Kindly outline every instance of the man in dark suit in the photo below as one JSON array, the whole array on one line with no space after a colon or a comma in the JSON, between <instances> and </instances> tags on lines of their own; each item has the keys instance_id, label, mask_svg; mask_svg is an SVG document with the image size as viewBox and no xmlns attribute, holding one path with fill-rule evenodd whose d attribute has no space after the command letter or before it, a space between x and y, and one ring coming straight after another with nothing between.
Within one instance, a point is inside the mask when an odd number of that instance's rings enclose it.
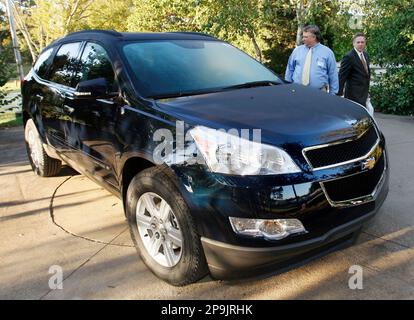
<instances>
[{"instance_id":1,"label":"man in dark suit","mask_svg":"<svg viewBox=\"0 0 414 320\"><path fill-rule=\"evenodd\" d=\"M362 33L357 33L353 38L353 44L354 48L344 56L341 62L339 73L339 88L338 95L343 96L346 98L352 100L364 106L365 106L368 98L370 81L370 76L369 57L365 50L366 44L366 36Z\"/></svg>"}]
</instances>

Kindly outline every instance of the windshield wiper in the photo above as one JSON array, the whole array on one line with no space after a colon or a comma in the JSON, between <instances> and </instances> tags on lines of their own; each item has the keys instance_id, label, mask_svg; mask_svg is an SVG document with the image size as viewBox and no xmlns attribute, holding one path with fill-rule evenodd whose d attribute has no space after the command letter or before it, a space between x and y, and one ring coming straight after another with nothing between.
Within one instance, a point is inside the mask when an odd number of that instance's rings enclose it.
<instances>
[{"instance_id":1,"label":"windshield wiper","mask_svg":"<svg viewBox=\"0 0 414 320\"><path fill-rule=\"evenodd\" d=\"M184 91L169 93L152 95L147 97L148 98L157 100L160 99L164 99L181 97L188 96L205 94L219 92L233 89L246 88L277 85L281 84L281 82L268 80L264 81L260 81L248 82L240 84L224 87L206 89L200 90Z\"/></svg>"},{"instance_id":2,"label":"windshield wiper","mask_svg":"<svg viewBox=\"0 0 414 320\"><path fill-rule=\"evenodd\" d=\"M264 86L270 86L282 84L280 83L282 82L267 80L263 81L258 81L248 82L240 84L230 86L222 88L222 90L236 89L243 88L248 88Z\"/></svg>"},{"instance_id":3,"label":"windshield wiper","mask_svg":"<svg viewBox=\"0 0 414 320\"><path fill-rule=\"evenodd\" d=\"M147 97L148 98L157 100L158 99L163 99L172 98L183 97L188 96L205 94L218 92L222 90L222 88L209 88L211 89L194 90L188 91L184 91L169 93L152 95Z\"/></svg>"},{"instance_id":4,"label":"windshield wiper","mask_svg":"<svg viewBox=\"0 0 414 320\"><path fill-rule=\"evenodd\" d=\"M187 91L175 92L171 93L159 94L146 97L148 98L157 100L158 99L163 99L180 97L196 95L211 93L219 91L215 89L209 89L207 90L199 90Z\"/></svg>"}]
</instances>

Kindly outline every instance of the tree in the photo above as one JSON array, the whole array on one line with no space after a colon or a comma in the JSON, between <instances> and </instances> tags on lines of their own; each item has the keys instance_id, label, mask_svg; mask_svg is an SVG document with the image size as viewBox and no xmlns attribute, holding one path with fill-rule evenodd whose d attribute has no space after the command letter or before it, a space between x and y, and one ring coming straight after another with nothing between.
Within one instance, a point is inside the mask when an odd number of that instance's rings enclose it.
<instances>
[{"instance_id":1,"label":"tree","mask_svg":"<svg viewBox=\"0 0 414 320\"><path fill-rule=\"evenodd\" d=\"M296 38L296 44L298 47L301 43L301 37L303 30L304 27L307 21L309 20L310 16L311 10L315 1L316 0L290 0L291 5L295 8L296 14L297 27Z\"/></svg>"},{"instance_id":2,"label":"tree","mask_svg":"<svg viewBox=\"0 0 414 320\"><path fill-rule=\"evenodd\" d=\"M320 26L322 37L322 42L333 50L338 61L348 51L352 48L352 31L348 24L350 15L347 11L347 7L344 6L342 0L316 0L306 13L306 19L298 22L297 17L298 17L297 6L292 4L292 0L267 0L264 4L264 13L262 26L260 33L265 43L265 47L263 51L265 63L278 73L283 74L285 70L288 58L294 48L298 45L297 40L301 39L302 27L309 24L314 24Z\"/></svg>"},{"instance_id":3,"label":"tree","mask_svg":"<svg viewBox=\"0 0 414 320\"><path fill-rule=\"evenodd\" d=\"M376 84L371 89L371 97L375 106L385 112L409 115L414 115L414 7L414 3L410 0L393 1L389 0L382 0L384 1L372 3L372 8L367 22L369 46L372 61L386 67L386 73L380 78L376 80Z\"/></svg>"},{"instance_id":4,"label":"tree","mask_svg":"<svg viewBox=\"0 0 414 320\"><path fill-rule=\"evenodd\" d=\"M25 43L31 54L33 62L42 49L52 41L70 32L85 28L87 24L85 21L88 17L88 10L94 0L36 0L34 1L13 1L13 13L19 30L25 41Z\"/></svg>"},{"instance_id":5,"label":"tree","mask_svg":"<svg viewBox=\"0 0 414 320\"><path fill-rule=\"evenodd\" d=\"M7 99L7 92L2 89L1 88L3 86L8 82L10 78L14 75L12 66L9 62L9 52L5 50L1 51L0 50L0 106L3 106L8 104L14 101L17 98L11 99Z\"/></svg>"},{"instance_id":6,"label":"tree","mask_svg":"<svg viewBox=\"0 0 414 320\"><path fill-rule=\"evenodd\" d=\"M239 38L245 36L249 39L254 50L254 54L257 60L262 61L263 57L262 51L258 43L258 38L263 20L263 15L264 1L260 0L210 0L202 2L200 17L202 28L207 32L211 33L231 42L235 41Z\"/></svg>"},{"instance_id":7,"label":"tree","mask_svg":"<svg viewBox=\"0 0 414 320\"><path fill-rule=\"evenodd\" d=\"M341 0L318 0L320 1L315 1L313 6L310 10L306 24L314 24L319 26L321 31L323 44L331 48L334 52L337 60L340 60L352 47L352 38L354 33L362 30L355 30L350 28L350 23L352 16L348 6Z\"/></svg>"},{"instance_id":8,"label":"tree","mask_svg":"<svg viewBox=\"0 0 414 320\"><path fill-rule=\"evenodd\" d=\"M244 0L239 1L231 0L227 1L221 0L195 0L191 1L175 0L170 1L162 0L134 0L134 7L133 14L128 17L128 31L135 31L163 32L176 31L192 31L209 33L227 41L233 42L238 40L245 35L250 39L256 57L261 60L262 54L256 39L256 35L258 31L257 26L260 22L258 6L260 1Z\"/></svg>"},{"instance_id":9,"label":"tree","mask_svg":"<svg viewBox=\"0 0 414 320\"><path fill-rule=\"evenodd\" d=\"M371 8L367 23L368 27L369 44L371 57L375 62L384 66L412 65L414 64L414 4L412 0L402 0L398 1L390 0L383 0L381 1L375 1L371 2Z\"/></svg>"},{"instance_id":10,"label":"tree","mask_svg":"<svg viewBox=\"0 0 414 320\"><path fill-rule=\"evenodd\" d=\"M7 99L7 92L1 89L15 74L15 69L12 64L13 60L13 56L11 44L10 34L8 28L8 22L5 18L5 13L0 6L0 106L6 105L14 101L17 98L11 99Z\"/></svg>"},{"instance_id":11,"label":"tree","mask_svg":"<svg viewBox=\"0 0 414 320\"><path fill-rule=\"evenodd\" d=\"M95 0L92 4L90 8L90 15L86 20L87 28L94 29L103 29L114 30L122 32L128 30L127 18L133 11L133 0Z\"/></svg>"},{"instance_id":12,"label":"tree","mask_svg":"<svg viewBox=\"0 0 414 320\"><path fill-rule=\"evenodd\" d=\"M128 31L134 32L159 32L182 31L202 31L197 20L197 16L200 1L194 0L189 1L177 0L133 0L133 13L127 18Z\"/></svg>"},{"instance_id":13,"label":"tree","mask_svg":"<svg viewBox=\"0 0 414 320\"><path fill-rule=\"evenodd\" d=\"M295 7L294 9L289 0L282 0L278 1L268 0L264 2L263 13L263 20L262 27L260 31L261 36L264 43L263 48L264 61L268 66L279 74L283 74L285 70L288 58L295 46L295 40L297 28Z\"/></svg>"},{"instance_id":14,"label":"tree","mask_svg":"<svg viewBox=\"0 0 414 320\"><path fill-rule=\"evenodd\" d=\"M28 27L26 23L25 15L21 12L28 6L32 4L31 2L27 1L20 3L20 6L16 6L16 4L14 1L10 1L11 8L12 14L21 34L22 34L24 38L32 58L32 62L36 60L39 49L35 42L33 40L29 32Z\"/></svg>"},{"instance_id":15,"label":"tree","mask_svg":"<svg viewBox=\"0 0 414 320\"><path fill-rule=\"evenodd\" d=\"M195 31L208 33L217 36L222 39L232 42L236 42L245 36L249 39L254 50L254 54L258 60L262 60L262 53L257 38L260 29L262 1L258 0L195 0L191 1L175 0L170 1L162 0L133 0L134 6L133 14L128 17L128 31L135 31L165 32L172 31Z\"/></svg>"}]
</instances>

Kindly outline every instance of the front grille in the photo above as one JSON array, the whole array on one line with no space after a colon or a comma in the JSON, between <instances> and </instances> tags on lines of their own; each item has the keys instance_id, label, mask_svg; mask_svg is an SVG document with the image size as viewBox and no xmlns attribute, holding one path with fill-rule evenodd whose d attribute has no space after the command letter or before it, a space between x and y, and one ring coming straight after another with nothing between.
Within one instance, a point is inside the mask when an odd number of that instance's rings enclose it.
<instances>
[{"instance_id":1,"label":"front grille","mask_svg":"<svg viewBox=\"0 0 414 320\"><path fill-rule=\"evenodd\" d=\"M370 195L373 193L381 178L384 170L385 165L384 152L377 162L373 169L347 177L325 182L323 184L327 195L332 201L337 202L349 200Z\"/></svg>"},{"instance_id":2,"label":"front grille","mask_svg":"<svg viewBox=\"0 0 414 320\"><path fill-rule=\"evenodd\" d=\"M309 162L313 168L318 168L332 165L363 157L369 152L378 140L378 136L373 124L362 136L355 140L314 149L306 150L305 154Z\"/></svg>"}]
</instances>

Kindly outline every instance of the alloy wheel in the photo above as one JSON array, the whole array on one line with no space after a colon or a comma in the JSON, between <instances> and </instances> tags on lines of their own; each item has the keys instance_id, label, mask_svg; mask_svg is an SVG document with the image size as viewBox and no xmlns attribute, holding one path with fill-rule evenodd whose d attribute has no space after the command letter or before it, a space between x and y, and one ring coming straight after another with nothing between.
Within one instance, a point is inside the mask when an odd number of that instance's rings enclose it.
<instances>
[{"instance_id":1,"label":"alloy wheel","mask_svg":"<svg viewBox=\"0 0 414 320\"><path fill-rule=\"evenodd\" d=\"M169 204L163 198L156 194L151 192L146 192L139 197L136 209L136 222L140 236L145 248L149 254L156 262L165 267L173 267L177 265L182 255L183 241L183 237L177 220Z\"/></svg>"}]
</instances>

